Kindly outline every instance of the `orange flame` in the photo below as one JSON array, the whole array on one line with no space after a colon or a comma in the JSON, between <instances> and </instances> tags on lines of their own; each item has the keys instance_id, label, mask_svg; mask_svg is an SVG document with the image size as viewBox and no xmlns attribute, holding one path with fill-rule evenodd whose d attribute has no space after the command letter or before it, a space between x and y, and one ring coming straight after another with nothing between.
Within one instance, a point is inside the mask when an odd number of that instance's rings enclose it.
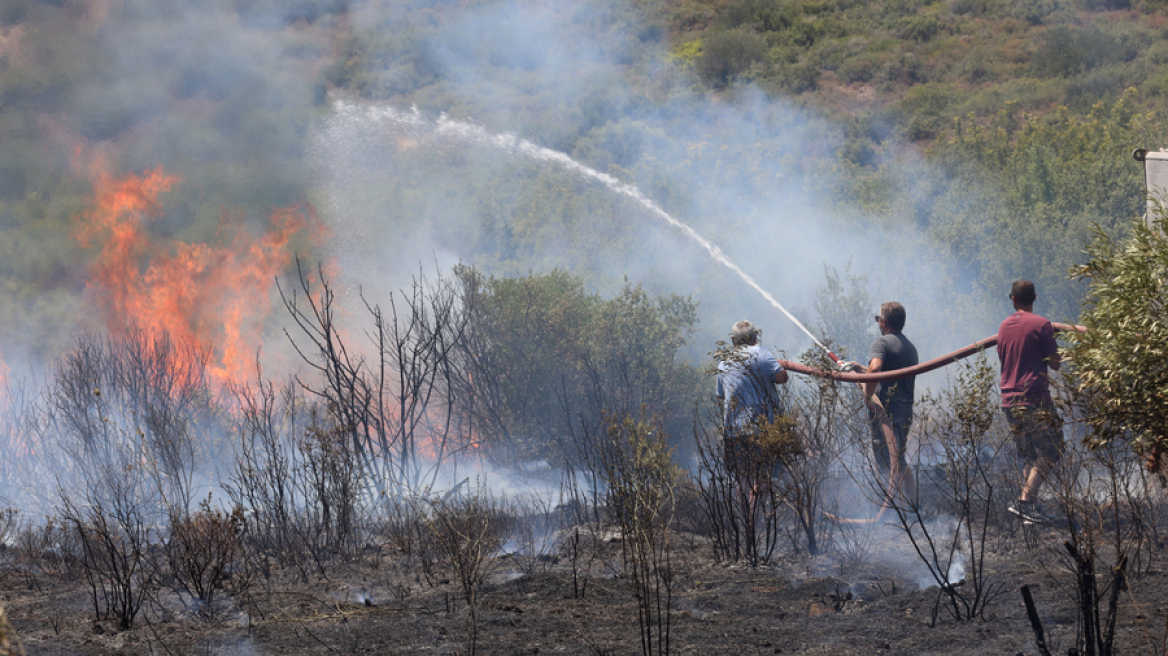
<instances>
[{"instance_id":1,"label":"orange flame","mask_svg":"<svg viewBox=\"0 0 1168 656\"><path fill-rule=\"evenodd\" d=\"M2 355L0 355L0 394L7 394L8 388L8 384L10 373L10 368L4 359Z\"/></svg>"},{"instance_id":2,"label":"orange flame","mask_svg":"<svg viewBox=\"0 0 1168 656\"><path fill-rule=\"evenodd\" d=\"M311 207L280 208L272 212L269 230L257 237L244 228L242 214L223 211L216 244L176 242L167 246L153 243L145 228L146 221L157 216L162 208L158 197L180 181L176 176L167 175L160 167L141 175L112 176L100 169L100 160L91 175L95 192L92 208L76 217L79 224L77 237L84 248L100 247L87 286L110 333L120 334L132 323L151 330L166 330L174 340L210 345L214 357L209 374L218 384L246 381L262 338L263 323L270 309L270 291L275 278L292 260L289 241L299 232L320 228L318 219Z\"/></svg>"}]
</instances>

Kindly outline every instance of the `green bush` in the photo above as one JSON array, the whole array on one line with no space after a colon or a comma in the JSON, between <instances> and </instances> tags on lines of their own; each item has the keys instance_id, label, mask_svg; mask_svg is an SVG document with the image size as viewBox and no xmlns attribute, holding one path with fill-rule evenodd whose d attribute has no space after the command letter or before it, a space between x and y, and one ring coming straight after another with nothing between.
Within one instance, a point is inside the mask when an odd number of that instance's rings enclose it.
<instances>
[{"instance_id":1,"label":"green bush","mask_svg":"<svg viewBox=\"0 0 1168 656\"><path fill-rule=\"evenodd\" d=\"M702 54L694 60L695 70L704 83L714 88L724 88L745 72L753 65L761 61L766 57L768 46L765 38L755 33L739 29L732 29L725 31L713 33L704 40Z\"/></svg>"},{"instance_id":2,"label":"green bush","mask_svg":"<svg viewBox=\"0 0 1168 656\"><path fill-rule=\"evenodd\" d=\"M1077 316L1084 285L1066 280L1066 271L1082 259L1082 245L1092 238L1092 225L1098 224L1110 235L1121 236L1129 218L1143 212L1143 171L1131 159L1132 144L1168 143L1168 129L1152 113L1140 110L1134 89L1114 103L1098 103L1085 118L1064 108L1045 118L1021 113L1017 102L1008 106L984 126L969 118L958 122L954 133L936 142L936 155L956 181L949 194L940 198L932 229L939 238L953 243L954 252L975 271L981 287L993 291L1004 290L1012 279L1025 278L1035 281L1048 316L1065 319ZM951 214L944 207L959 202L969 184L997 190L995 200Z\"/></svg>"},{"instance_id":3,"label":"green bush","mask_svg":"<svg viewBox=\"0 0 1168 656\"><path fill-rule=\"evenodd\" d=\"M667 144L668 138L660 128L652 127L641 121L632 121L625 119L617 122L607 123L591 131L576 141L576 146L572 153L573 158L593 166L597 166L603 170L606 166L614 165L627 169L634 167L641 158L648 145L656 143L659 147Z\"/></svg>"},{"instance_id":4,"label":"green bush","mask_svg":"<svg viewBox=\"0 0 1168 656\"><path fill-rule=\"evenodd\" d=\"M1057 25L1043 33L1034 56L1032 67L1035 75L1042 77L1069 76L1111 62L1126 62L1134 58L1137 53L1135 44L1129 39L1122 39L1095 27L1086 30L1066 25Z\"/></svg>"},{"instance_id":5,"label":"green bush","mask_svg":"<svg viewBox=\"0 0 1168 656\"><path fill-rule=\"evenodd\" d=\"M814 90L818 87L821 71L819 67L811 63L796 63L792 64L777 64L764 71L759 72L753 79L770 91L788 94L798 94Z\"/></svg>"},{"instance_id":6,"label":"green bush","mask_svg":"<svg viewBox=\"0 0 1168 656\"><path fill-rule=\"evenodd\" d=\"M840 65L837 73L841 79L848 83L866 83L872 80L885 65L888 58L887 55L873 53L866 53L846 60Z\"/></svg>"},{"instance_id":7,"label":"green bush","mask_svg":"<svg viewBox=\"0 0 1168 656\"><path fill-rule=\"evenodd\" d=\"M959 98L959 93L952 85L940 84L926 84L913 87L902 99L899 108L903 115L903 127L908 138L918 140L934 138L950 125L952 120L950 108Z\"/></svg>"},{"instance_id":8,"label":"green bush","mask_svg":"<svg viewBox=\"0 0 1168 656\"><path fill-rule=\"evenodd\" d=\"M763 32L780 32L790 28L802 20L803 14L802 8L796 4L777 0L735 0L718 14L718 23L728 29L746 27Z\"/></svg>"},{"instance_id":9,"label":"green bush","mask_svg":"<svg viewBox=\"0 0 1168 656\"><path fill-rule=\"evenodd\" d=\"M1089 58L1082 35L1082 31L1070 26L1060 25L1052 28L1043 34L1033 58L1033 69L1036 76L1043 77L1066 76L1077 72L1087 67Z\"/></svg>"},{"instance_id":10,"label":"green bush","mask_svg":"<svg viewBox=\"0 0 1168 656\"><path fill-rule=\"evenodd\" d=\"M981 16L991 12L995 3L991 0L953 0L950 4L950 9L956 16Z\"/></svg>"},{"instance_id":11,"label":"green bush","mask_svg":"<svg viewBox=\"0 0 1168 656\"><path fill-rule=\"evenodd\" d=\"M1133 221L1126 240L1115 240L1097 225L1087 250L1089 261L1073 271L1075 276L1091 282L1081 320L1089 331L1075 336L1068 353L1076 399L1085 402L1085 422L1093 429L1088 438L1092 447L1108 446L1113 440L1127 440L1137 453L1152 454L1157 462L1168 449L1168 404L1163 393L1168 386L1168 325L1163 320L1168 294L1163 282L1168 275L1168 221L1163 208L1151 213L1151 221Z\"/></svg>"},{"instance_id":12,"label":"green bush","mask_svg":"<svg viewBox=\"0 0 1168 656\"><path fill-rule=\"evenodd\" d=\"M1087 113L1100 102L1106 102L1122 94L1124 89L1143 85L1146 79L1143 70L1134 69L1116 64L1094 68L1067 81L1065 88L1065 104L1071 109L1077 112Z\"/></svg>"},{"instance_id":13,"label":"green bush","mask_svg":"<svg viewBox=\"0 0 1168 656\"><path fill-rule=\"evenodd\" d=\"M1052 23L1061 17L1072 15L1074 10L1072 0L1006 0L1006 15L1024 20L1032 26Z\"/></svg>"},{"instance_id":14,"label":"green bush","mask_svg":"<svg viewBox=\"0 0 1168 656\"><path fill-rule=\"evenodd\" d=\"M919 43L923 43L931 40L939 34L943 25L936 15L930 13L910 17L901 20L899 32L902 37Z\"/></svg>"},{"instance_id":15,"label":"green bush","mask_svg":"<svg viewBox=\"0 0 1168 656\"><path fill-rule=\"evenodd\" d=\"M462 346L473 391L458 401L467 404L466 416L475 417L474 433L487 454L511 461L544 458L555 462L574 455L579 430L602 432L604 414L631 415L643 409L662 418L666 435L679 436L690 426L692 403L699 397L700 374L678 355L696 324L695 306L687 299L675 296L652 298L639 287L629 286L610 300L586 291L580 279L560 271L520 278L489 278L465 266L454 270L460 284L462 303L469 311L469 324Z\"/></svg>"}]
</instances>

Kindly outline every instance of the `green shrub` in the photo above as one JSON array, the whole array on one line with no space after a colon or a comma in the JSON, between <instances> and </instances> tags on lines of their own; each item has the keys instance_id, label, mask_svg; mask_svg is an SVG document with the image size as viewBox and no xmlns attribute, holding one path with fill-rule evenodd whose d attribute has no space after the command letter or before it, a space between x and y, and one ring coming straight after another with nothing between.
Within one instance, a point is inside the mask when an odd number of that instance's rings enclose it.
<instances>
[{"instance_id":1,"label":"green shrub","mask_svg":"<svg viewBox=\"0 0 1168 656\"><path fill-rule=\"evenodd\" d=\"M1032 26L1052 23L1061 16L1073 14L1074 9L1070 0L1007 0L1006 11L1007 16L1024 20Z\"/></svg>"},{"instance_id":2,"label":"green shrub","mask_svg":"<svg viewBox=\"0 0 1168 656\"><path fill-rule=\"evenodd\" d=\"M1146 79L1144 71L1119 64L1100 66L1068 80L1065 89L1065 105L1077 112L1088 113L1098 102L1105 102L1122 94L1124 89L1143 85Z\"/></svg>"},{"instance_id":3,"label":"green shrub","mask_svg":"<svg viewBox=\"0 0 1168 656\"><path fill-rule=\"evenodd\" d=\"M1087 438L1092 447L1105 446L1116 440L1128 441L1137 453L1152 455L1158 469L1162 455L1168 451L1168 404L1163 393L1168 383L1168 328L1163 319L1165 302L1168 298L1163 282L1168 271L1168 221L1162 207L1150 213L1150 221L1132 221L1127 240L1114 240L1096 224L1087 250L1088 262L1074 270L1074 276L1091 281L1082 318L1089 331L1074 336L1068 359L1073 373L1073 391L1086 407L1084 419L1093 430Z\"/></svg>"},{"instance_id":4,"label":"green shrub","mask_svg":"<svg viewBox=\"0 0 1168 656\"><path fill-rule=\"evenodd\" d=\"M1084 47L1081 30L1070 26L1060 25L1050 29L1043 34L1033 58L1032 66L1035 75L1041 77L1067 76L1086 67L1088 60L1088 54Z\"/></svg>"},{"instance_id":5,"label":"green shrub","mask_svg":"<svg viewBox=\"0 0 1168 656\"><path fill-rule=\"evenodd\" d=\"M753 78L766 89L789 94L799 94L817 89L821 73L820 67L812 63L801 63L785 65L775 65Z\"/></svg>"},{"instance_id":6,"label":"green shrub","mask_svg":"<svg viewBox=\"0 0 1168 656\"><path fill-rule=\"evenodd\" d=\"M870 141L861 139L849 139L840 151L839 157L843 160L859 166L870 166L876 162L876 149Z\"/></svg>"},{"instance_id":7,"label":"green shrub","mask_svg":"<svg viewBox=\"0 0 1168 656\"><path fill-rule=\"evenodd\" d=\"M992 8L995 3L990 0L952 0L949 7L952 12L958 16L980 16L991 12Z\"/></svg>"},{"instance_id":8,"label":"green shrub","mask_svg":"<svg viewBox=\"0 0 1168 656\"><path fill-rule=\"evenodd\" d=\"M690 425L689 414L701 383L695 368L677 357L696 321L694 304L678 296L650 298L640 287L627 286L622 293L608 300L586 291L580 279L560 271L514 279L489 278L466 266L454 269L461 287L460 298L471 316L461 344L470 388L457 399L474 422L473 431L485 453L503 459L558 461L574 454L573 439L579 430L601 430L603 412L630 414L643 408L662 417L669 435L680 435Z\"/></svg>"},{"instance_id":9,"label":"green shrub","mask_svg":"<svg viewBox=\"0 0 1168 656\"><path fill-rule=\"evenodd\" d=\"M958 92L952 85L940 84L926 84L913 87L901 100L899 108L903 114L903 125L906 135L913 140L929 139L935 137L943 130L949 127L953 119L951 107L959 98Z\"/></svg>"},{"instance_id":10,"label":"green shrub","mask_svg":"<svg viewBox=\"0 0 1168 656\"><path fill-rule=\"evenodd\" d=\"M997 190L995 201L948 217L934 216L934 234L953 241L954 250L972 268L983 289L1000 290L1017 278L1031 279L1038 286L1048 317L1075 318L1084 285L1066 281L1066 269L1082 259L1082 246L1092 236L1091 225L1100 224L1110 235L1124 231L1128 218L1143 212L1143 182L1141 168L1132 164L1132 143L1168 143L1168 132L1156 115L1139 109L1136 92L1130 89L1118 102L1097 104L1085 118L1064 108L1044 118L1020 113L1020 103L1013 103L983 126L968 118L958 122L956 132L935 144L935 153L956 180ZM942 199L938 207L957 200L963 185L955 184L952 199ZM981 244L994 244L992 252L983 252Z\"/></svg>"},{"instance_id":11,"label":"green shrub","mask_svg":"<svg viewBox=\"0 0 1168 656\"><path fill-rule=\"evenodd\" d=\"M704 40L702 53L695 61L695 70L704 83L714 88L725 88L752 66L765 58L768 49L766 39L757 34L739 29L733 29L712 34Z\"/></svg>"},{"instance_id":12,"label":"green shrub","mask_svg":"<svg viewBox=\"0 0 1168 656\"><path fill-rule=\"evenodd\" d=\"M930 41L940 33L942 26L941 22L935 14L924 14L901 19L899 32L902 37L920 43Z\"/></svg>"},{"instance_id":13,"label":"green shrub","mask_svg":"<svg viewBox=\"0 0 1168 656\"><path fill-rule=\"evenodd\" d=\"M846 59L840 66L837 73L842 80L849 83L866 83L872 80L885 65L887 55L872 53L865 53L858 56Z\"/></svg>"},{"instance_id":14,"label":"green shrub","mask_svg":"<svg viewBox=\"0 0 1168 656\"><path fill-rule=\"evenodd\" d=\"M777 32L787 30L802 20L802 8L795 4L778 0L735 0L718 14L718 23L727 28L748 27L763 32Z\"/></svg>"}]
</instances>

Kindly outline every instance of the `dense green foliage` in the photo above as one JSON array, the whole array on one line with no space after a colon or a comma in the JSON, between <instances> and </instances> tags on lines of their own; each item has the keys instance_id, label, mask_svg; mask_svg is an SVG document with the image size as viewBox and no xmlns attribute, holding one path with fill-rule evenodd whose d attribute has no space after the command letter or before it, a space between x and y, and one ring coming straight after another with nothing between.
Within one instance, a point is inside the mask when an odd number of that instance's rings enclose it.
<instances>
[{"instance_id":1,"label":"dense green foliage","mask_svg":"<svg viewBox=\"0 0 1168 656\"><path fill-rule=\"evenodd\" d=\"M511 462L545 458L554 462L578 456L576 446L586 434L603 435L606 416L625 417L645 415L658 417L662 430L677 444L683 444L702 381L697 369L677 356L693 329L696 310L690 301L675 295L652 298L638 286L627 285L620 294L608 299L586 291L580 278L558 271L517 278L489 278L466 266L455 269L461 288L460 296L468 314L463 369L471 384L457 401L471 419L475 439L495 458Z\"/></svg>"},{"instance_id":2,"label":"dense green foliage","mask_svg":"<svg viewBox=\"0 0 1168 656\"><path fill-rule=\"evenodd\" d=\"M954 130L935 146L936 158L952 181L938 191L931 203L928 229L935 240L974 271L974 284L988 290L992 297L999 297L1013 279L1026 278L1037 283L1043 312L1057 319L1073 319L1078 313L1085 288L1066 281L1066 268L1082 260L1084 246L1095 237L1095 225L1116 238L1123 237L1131 218L1142 213L1144 206L1142 167L1131 159L1132 144L1168 142L1168 130L1156 114L1139 108L1134 90L1110 103L1099 103L1085 115L1076 115L1065 107L1044 118L1019 113L1017 104L1010 103L983 126L971 116L957 121ZM997 190L996 195L978 194L982 200L975 204L964 202L976 188Z\"/></svg>"},{"instance_id":3,"label":"dense green foliage","mask_svg":"<svg viewBox=\"0 0 1168 656\"><path fill-rule=\"evenodd\" d=\"M1106 445L1117 439L1128 439L1137 452L1162 454L1168 451L1168 325L1165 321L1165 309L1168 298L1168 214L1162 211L1150 222L1134 222L1126 239L1116 241L1099 229L1089 249L1090 259L1075 271L1075 275L1089 280L1089 295L1081 320L1089 331L1076 336L1068 351L1073 397L1083 403L1085 420L1092 429L1089 442L1096 446Z\"/></svg>"},{"instance_id":4,"label":"dense green foliage","mask_svg":"<svg viewBox=\"0 0 1168 656\"><path fill-rule=\"evenodd\" d=\"M1046 111L1059 104L1085 112L1098 101L1115 98L1128 86L1146 87L1146 96L1161 106L1165 100L1164 75L1158 68L1164 56L1161 2L1066 0L1039 2L1012 0L960 0L948 3L914 0L860 3L849 0L811 0L791 3L779 0L692 0L671 6L667 17L678 29L674 54L692 63L704 82L718 88L744 79L781 92L806 94L811 102L844 109L839 103L864 107L871 117L899 126L912 138L932 138L948 127L948 117L974 112L983 116L993 114L1004 101L1018 100L1026 111ZM866 87L879 92L866 98L859 91Z\"/></svg>"}]
</instances>

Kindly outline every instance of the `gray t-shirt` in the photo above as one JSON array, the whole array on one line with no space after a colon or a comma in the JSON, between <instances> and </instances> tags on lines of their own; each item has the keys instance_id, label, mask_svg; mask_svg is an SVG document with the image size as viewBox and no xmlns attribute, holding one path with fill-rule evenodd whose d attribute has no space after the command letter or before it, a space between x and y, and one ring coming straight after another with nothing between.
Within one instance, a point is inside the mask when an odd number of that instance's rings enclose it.
<instances>
[{"instance_id":1,"label":"gray t-shirt","mask_svg":"<svg viewBox=\"0 0 1168 656\"><path fill-rule=\"evenodd\" d=\"M869 361L879 357L882 361L882 371L892 371L917 365L919 362L917 350L908 338L898 333L892 333L876 338L871 345ZM877 383L876 394L883 406L888 409L891 405L912 405L915 397L915 375L902 379Z\"/></svg>"}]
</instances>

